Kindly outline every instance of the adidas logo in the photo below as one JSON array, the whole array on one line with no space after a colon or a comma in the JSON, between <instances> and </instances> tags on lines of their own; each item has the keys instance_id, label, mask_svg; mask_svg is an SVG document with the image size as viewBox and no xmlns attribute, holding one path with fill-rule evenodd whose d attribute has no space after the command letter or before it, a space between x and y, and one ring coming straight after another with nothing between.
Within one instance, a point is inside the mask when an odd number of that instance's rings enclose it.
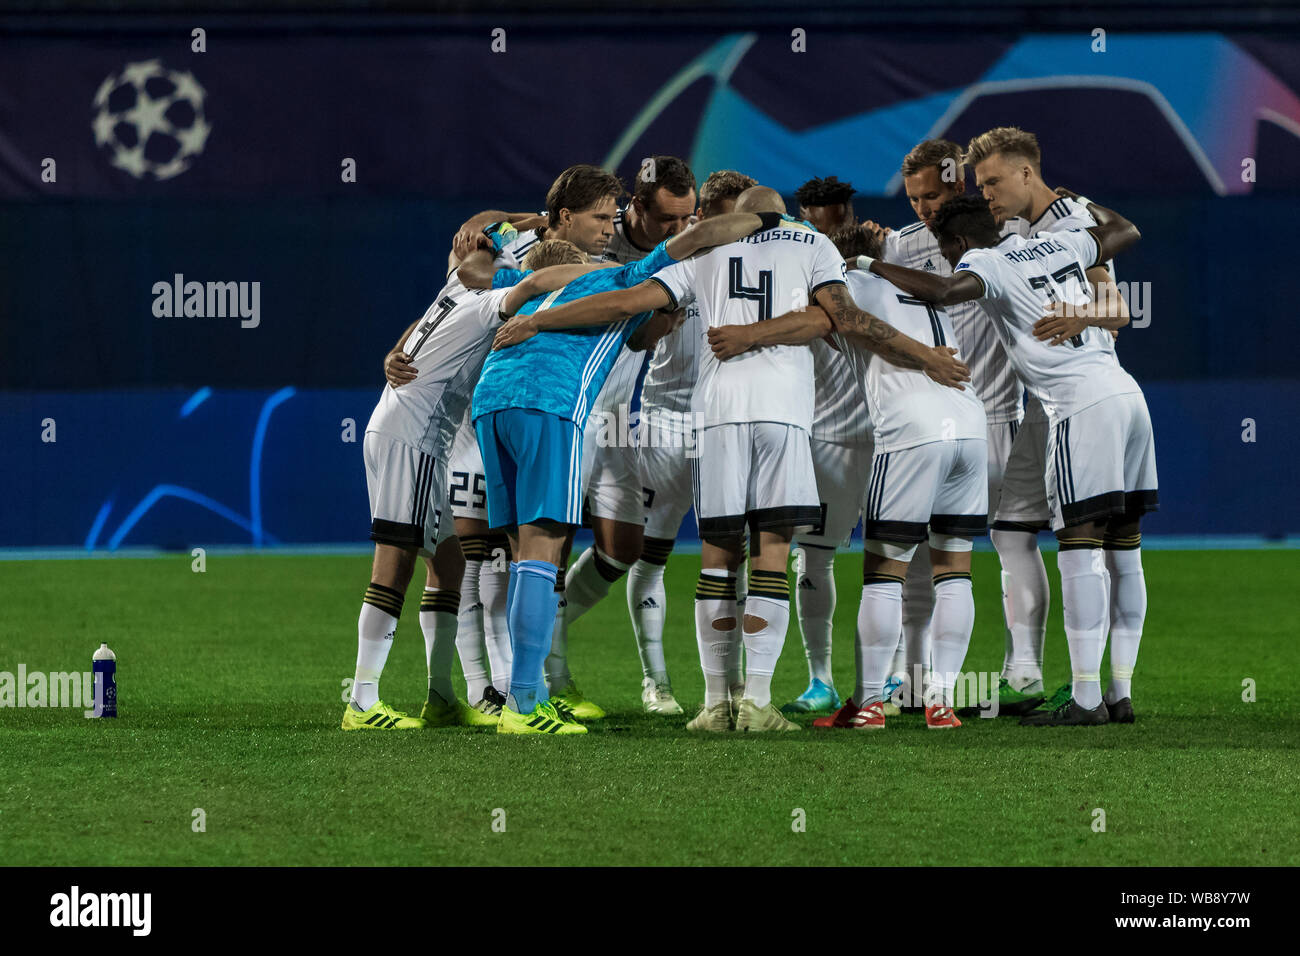
<instances>
[{"instance_id":1,"label":"adidas logo","mask_svg":"<svg viewBox=\"0 0 1300 956\"><path fill-rule=\"evenodd\" d=\"M932 260L928 258L924 264L923 269L926 271L932 272L936 271L934 266Z\"/></svg>"},{"instance_id":2,"label":"adidas logo","mask_svg":"<svg viewBox=\"0 0 1300 956\"><path fill-rule=\"evenodd\" d=\"M461 613L478 611L484 609L482 602L477 602L472 605L461 609Z\"/></svg>"},{"instance_id":3,"label":"adidas logo","mask_svg":"<svg viewBox=\"0 0 1300 956\"><path fill-rule=\"evenodd\" d=\"M653 597L648 597L639 604L637 605L638 609L645 609L658 608L659 606Z\"/></svg>"},{"instance_id":4,"label":"adidas logo","mask_svg":"<svg viewBox=\"0 0 1300 956\"><path fill-rule=\"evenodd\" d=\"M805 577L799 579L797 586L799 589L816 590L816 585L812 582L810 578Z\"/></svg>"}]
</instances>

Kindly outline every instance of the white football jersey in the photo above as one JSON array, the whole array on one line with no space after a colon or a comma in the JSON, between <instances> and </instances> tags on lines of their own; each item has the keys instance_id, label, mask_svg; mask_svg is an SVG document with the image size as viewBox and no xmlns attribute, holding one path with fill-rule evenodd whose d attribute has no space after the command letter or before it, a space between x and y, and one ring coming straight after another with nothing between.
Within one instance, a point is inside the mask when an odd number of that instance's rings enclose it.
<instances>
[{"instance_id":1,"label":"white football jersey","mask_svg":"<svg viewBox=\"0 0 1300 956\"><path fill-rule=\"evenodd\" d=\"M844 282L845 266L833 243L825 235L802 223L786 223L676 263L651 277L665 288L676 307L694 298L700 308L702 337L708 328L732 324L751 324L788 313L811 302L816 291L825 285ZM721 363L710 350L702 348L693 405L702 427L753 422L779 422L809 430L813 420L814 388L812 352L806 345L759 347Z\"/></svg>"},{"instance_id":2,"label":"white football jersey","mask_svg":"<svg viewBox=\"0 0 1300 956\"><path fill-rule=\"evenodd\" d=\"M1072 199L1061 197L1056 200L1032 223L1021 217L1010 218L1003 226L1003 234L1014 234L1026 239L1043 232L1054 232L1088 228L1098 225L1085 205ZM1106 262L1105 266L1114 279L1114 260Z\"/></svg>"},{"instance_id":3,"label":"white football jersey","mask_svg":"<svg viewBox=\"0 0 1300 956\"><path fill-rule=\"evenodd\" d=\"M1059 232L1041 233L1029 239L1010 234L993 247L968 250L954 273L970 272L981 280L985 291L979 302L994 321L1014 367L1030 393L1039 400L1053 425L1082 409L1112 395L1141 391L1136 382L1119 364L1110 333L1093 325L1058 347L1036 339L1031 330L1055 301L1081 305L1091 300L1091 288L1084 273L1096 263L1099 247L1092 234L1082 228Z\"/></svg>"},{"instance_id":4,"label":"white football jersey","mask_svg":"<svg viewBox=\"0 0 1300 956\"><path fill-rule=\"evenodd\" d=\"M1016 376L992 322L975 301L951 306L946 309L955 334L955 342L971 372L972 386L983 401L988 423L995 424L1019 421L1023 415L1022 404L1023 386ZM937 238L922 221L886 235L882 260L946 277L952 274L951 266L940 252Z\"/></svg>"},{"instance_id":5,"label":"white football jersey","mask_svg":"<svg viewBox=\"0 0 1300 956\"><path fill-rule=\"evenodd\" d=\"M523 260L527 254L542 238L537 228L518 233L515 239L505 245L495 259L493 264L496 269L506 268L521 269ZM538 215L547 215L544 210Z\"/></svg>"},{"instance_id":6,"label":"white football jersey","mask_svg":"<svg viewBox=\"0 0 1300 956\"><path fill-rule=\"evenodd\" d=\"M444 287L403 345L417 371L416 379L396 389L386 384L365 431L385 434L429 454L442 457L449 453L452 439L465 414L495 332L502 322L499 311L510 289L468 290L455 280Z\"/></svg>"},{"instance_id":7,"label":"white football jersey","mask_svg":"<svg viewBox=\"0 0 1300 956\"><path fill-rule=\"evenodd\" d=\"M689 431L692 426L692 398L697 379L701 347L708 348L697 302L686 305L683 323L658 342L642 385L642 416L654 416L655 427L672 432Z\"/></svg>"},{"instance_id":8,"label":"white football jersey","mask_svg":"<svg viewBox=\"0 0 1300 956\"><path fill-rule=\"evenodd\" d=\"M614 234L605 248L604 261L613 261L623 264L639 260L650 254L654 249L643 249L635 244L627 234L625 217L626 213L626 207L618 210L614 218L613 225Z\"/></svg>"},{"instance_id":9,"label":"white football jersey","mask_svg":"<svg viewBox=\"0 0 1300 956\"><path fill-rule=\"evenodd\" d=\"M836 333L835 337L852 368L870 410L876 453L895 451L943 440L987 439L987 427L983 403L968 382L960 390L941 385L919 370L902 368L867 350L853 337ZM858 307L923 344L958 348L950 319L943 308L907 295L887 280L868 272L854 270L848 274L848 290ZM959 348L958 358L965 360Z\"/></svg>"},{"instance_id":10,"label":"white football jersey","mask_svg":"<svg viewBox=\"0 0 1300 956\"><path fill-rule=\"evenodd\" d=\"M593 412L617 414L620 406L631 406L638 378L648 359L647 353L643 351L636 352L624 347L617 357L593 405ZM619 210L614 221L614 236L606 248L602 261L624 264L642 260L654 250L644 250L634 244L627 238L624 222L624 210Z\"/></svg>"},{"instance_id":11,"label":"white football jersey","mask_svg":"<svg viewBox=\"0 0 1300 956\"><path fill-rule=\"evenodd\" d=\"M819 338L808 344L812 352L815 384L815 404L811 436L820 441L841 444L860 444L872 441L872 419L862 400L862 393L853 366L843 354Z\"/></svg>"},{"instance_id":12,"label":"white football jersey","mask_svg":"<svg viewBox=\"0 0 1300 956\"><path fill-rule=\"evenodd\" d=\"M1040 232L1056 232L1095 226L1096 222L1085 205L1074 200L1062 197L1052 202L1042 214L1033 222L1021 217L1010 218L1003 226L1003 235L1012 234L1028 239ZM1046 422L1047 418L1040 402L1031 394L1026 403L1025 421L1029 423ZM1106 263L1106 267L1114 279L1114 265L1112 261Z\"/></svg>"}]
</instances>

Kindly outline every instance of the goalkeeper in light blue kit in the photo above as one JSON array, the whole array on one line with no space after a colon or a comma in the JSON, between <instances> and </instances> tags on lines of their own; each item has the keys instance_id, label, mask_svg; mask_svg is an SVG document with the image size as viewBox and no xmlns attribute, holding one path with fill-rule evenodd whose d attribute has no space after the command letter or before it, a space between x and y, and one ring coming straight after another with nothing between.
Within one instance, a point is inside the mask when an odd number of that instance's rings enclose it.
<instances>
[{"instance_id":1,"label":"goalkeeper in light blue kit","mask_svg":"<svg viewBox=\"0 0 1300 956\"><path fill-rule=\"evenodd\" d=\"M638 351L650 348L679 321L672 315L643 313L618 322L556 332L546 319L550 307L597 293L635 286L658 271L705 248L734 241L780 222L780 216L734 213L701 222L660 244L641 261L587 273L555 292L529 300L498 335L473 395L472 413L486 474L489 526L508 533L516 560L511 565L508 604L508 624L513 655L510 691L497 728L500 733L545 734L582 734L587 729L549 699L543 675L558 603L555 583L561 559L581 518L583 430L591 407L618 355L624 346Z\"/></svg>"}]
</instances>

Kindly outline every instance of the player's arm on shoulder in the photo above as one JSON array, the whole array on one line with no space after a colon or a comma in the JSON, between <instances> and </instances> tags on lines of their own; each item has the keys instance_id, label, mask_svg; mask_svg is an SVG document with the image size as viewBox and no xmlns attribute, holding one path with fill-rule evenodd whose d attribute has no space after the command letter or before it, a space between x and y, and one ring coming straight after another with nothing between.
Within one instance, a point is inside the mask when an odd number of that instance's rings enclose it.
<instances>
[{"instance_id":1,"label":"player's arm on shoulder","mask_svg":"<svg viewBox=\"0 0 1300 956\"><path fill-rule=\"evenodd\" d=\"M389 384L395 388L414 380L418 374L418 370L410 364L411 356L404 352L403 346L421 320L417 319L402 333L397 342L384 358L383 368L385 377Z\"/></svg>"},{"instance_id":2,"label":"player's arm on shoulder","mask_svg":"<svg viewBox=\"0 0 1300 956\"><path fill-rule=\"evenodd\" d=\"M955 358L956 350L942 346L928 347L858 307L853 301L844 285L836 283L819 288L815 294L816 301L828 314L836 331L895 365L905 368L921 370L941 384L957 388L970 379L969 369Z\"/></svg>"},{"instance_id":3,"label":"player's arm on shoulder","mask_svg":"<svg viewBox=\"0 0 1300 956\"><path fill-rule=\"evenodd\" d=\"M630 351L647 351L654 348L658 341L681 325L684 318L684 310L657 311L635 331L628 341L627 346Z\"/></svg>"},{"instance_id":4,"label":"player's arm on shoulder","mask_svg":"<svg viewBox=\"0 0 1300 956\"><path fill-rule=\"evenodd\" d=\"M733 212L719 215L696 223L677 235L669 238L666 250L673 259L680 261L704 249L733 242L752 234L764 224L758 214Z\"/></svg>"},{"instance_id":5,"label":"player's arm on shoulder","mask_svg":"<svg viewBox=\"0 0 1300 956\"><path fill-rule=\"evenodd\" d=\"M637 314L676 306L666 289L654 279L648 279L628 289L613 290L581 298L537 314L539 330L578 328L612 323Z\"/></svg>"},{"instance_id":6,"label":"player's arm on shoulder","mask_svg":"<svg viewBox=\"0 0 1300 956\"><path fill-rule=\"evenodd\" d=\"M1097 241L1098 249L1097 264L1104 263L1130 248L1141 238L1140 232L1134 224L1117 212L1072 193L1071 198L1084 203L1087 211L1098 224L1087 229Z\"/></svg>"},{"instance_id":7,"label":"player's arm on shoulder","mask_svg":"<svg viewBox=\"0 0 1300 956\"><path fill-rule=\"evenodd\" d=\"M541 331L580 328L609 324L639 313L669 307L671 298L664 288L653 280L648 280L632 288L605 292L577 299L560 306L513 318L499 330L494 340L493 351L519 344Z\"/></svg>"},{"instance_id":8,"label":"player's arm on shoulder","mask_svg":"<svg viewBox=\"0 0 1300 956\"><path fill-rule=\"evenodd\" d=\"M707 332L709 344L714 354L721 362L758 347L777 345L803 345L828 335L832 330L830 317L823 308L815 304L767 320L750 324L738 324L710 327Z\"/></svg>"},{"instance_id":9,"label":"player's arm on shoulder","mask_svg":"<svg viewBox=\"0 0 1300 956\"><path fill-rule=\"evenodd\" d=\"M512 287L502 303L501 314L507 317L513 317L530 298L560 289L578 277L588 272L611 267L613 263L586 263L550 266L530 273Z\"/></svg>"},{"instance_id":10,"label":"player's arm on shoulder","mask_svg":"<svg viewBox=\"0 0 1300 956\"><path fill-rule=\"evenodd\" d=\"M897 287L910 295L931 303L947 306L977 299L985 294L984 285L979 279L968 273L944 276L874 259L870 264L870 271L888 280Z\"/></svg>"}]
</instances>

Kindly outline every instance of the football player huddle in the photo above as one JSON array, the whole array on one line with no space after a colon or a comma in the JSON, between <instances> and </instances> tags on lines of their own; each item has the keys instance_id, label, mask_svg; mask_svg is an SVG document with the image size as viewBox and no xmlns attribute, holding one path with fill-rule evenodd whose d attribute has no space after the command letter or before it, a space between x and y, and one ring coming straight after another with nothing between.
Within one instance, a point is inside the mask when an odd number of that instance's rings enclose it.
<instances>
[{"instance_id":1,"label":"football player huddle","mask_svg":"<svg viewBox=\"0 0 1300 956\"><path fill-rule=\"evenodd\" d=\"M922 714L929 729L954 729L978 709L1033 725L1090 725L1133 721L1131 681L1146 612L1139 521L1158 506L1152 427L1141 389L1116 358L1116 331L1129 321L1111 261L1140 237L1120 214L1043 180L1039 147L1032 133L1006 126L976 136L965 149L944 139L921 142L901 161L902 182L918 221L894 230L855 219L849 182L814 178L797 190L794 216L778 192L733 169L714 172L700 185L682 159L657 155L644 161L625 205L622 181L596 165L571 166L553 182L543 213L485 210L454 234L445 286L383 361L387 381L363 439L375 559L358 622L356 671L343 730L494 725L499 733L580 735L606 712L580 690L568 660L569 629L623 578L642 675L642 705L647 714L683 715L664 660L665 567L685 515L693 507L702 547L693 614L706 695L689 731L798 731L797 714L826 729L877 730L903 711ZM971 575L972 539L989 532L998 556L1007 647L996 689L977 702L963 668L976 614ZM419 619L427 647L428 697L418 718L384 704L378 686L418 556L427 568ZM841 699L831 678L834 560L861 519L864 549L852 695ZM1072 681L1050 694L1042 681L1049 589L1038 533L1054 531ZM778 708L770 686L788 631L792 553L796 612L810 676L806 691ZM590 526L594 543L570 563L575 528ZM468 701L452 689L454 657L460 657ZM1109 637L1111 674L1103 690L1101 669Z\"/></svg>"}]
</instances>

